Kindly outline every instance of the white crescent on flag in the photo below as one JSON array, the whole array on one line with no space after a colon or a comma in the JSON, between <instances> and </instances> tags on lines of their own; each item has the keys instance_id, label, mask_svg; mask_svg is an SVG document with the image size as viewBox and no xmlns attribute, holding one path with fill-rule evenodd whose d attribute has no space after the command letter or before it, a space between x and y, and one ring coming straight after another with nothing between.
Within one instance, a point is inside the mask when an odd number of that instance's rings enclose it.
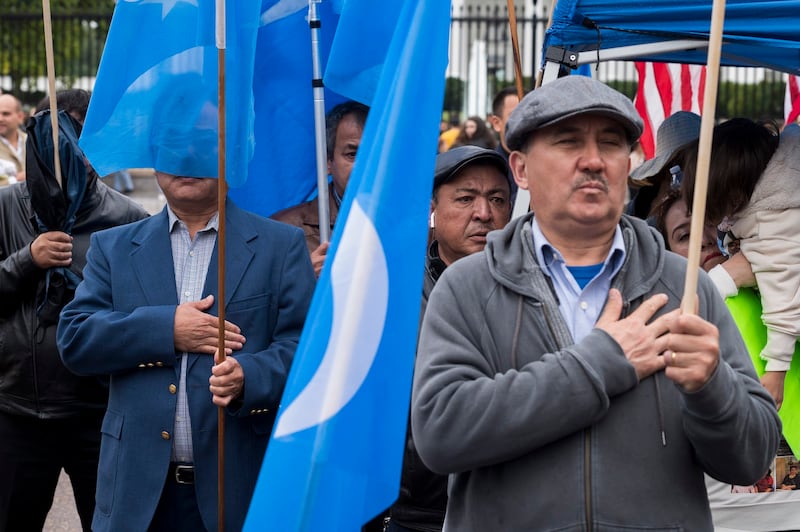
<instances>
[{"instance_id":1,"label":"white crescent on flag","mask_svg":"<svg viewBox=\"0 0 800 532\"><path fill-rule=\"evenodd\" d=\"M382 337L388 308L389 282L386 258L380 238L372 221L365 213L356 199L352 204L342 235L342 239L331 264L332 324L325 353L315 373L304 388L284 410L277 421L274 437L279 438L320 424L337 414L357 393L367 376L376 356Z\"/></svg>"}]
</instances>

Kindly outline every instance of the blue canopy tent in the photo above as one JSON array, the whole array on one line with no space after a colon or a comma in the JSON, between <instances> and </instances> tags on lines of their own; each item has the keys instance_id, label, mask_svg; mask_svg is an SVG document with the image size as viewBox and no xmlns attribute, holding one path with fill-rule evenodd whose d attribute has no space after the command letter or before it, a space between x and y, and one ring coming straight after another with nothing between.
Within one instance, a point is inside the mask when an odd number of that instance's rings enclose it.
<instances>
[{"instance_id":1,"label":"blue canopy tent","mask_svg":"<svg viewBox=\"0 0 800 532\"><path fill-rule=\"evenodd\" d=\"M706 43L709 39L712 0L563 0L556 0L550 26L545 34L543 61L551 66L560 63L573 67L597 61L622 59L697 64L705 64L707 59ZM800 0L728 0L726 4L721 61L722 66L759 66L800 76Z\"/></svg>"}]
</instances>

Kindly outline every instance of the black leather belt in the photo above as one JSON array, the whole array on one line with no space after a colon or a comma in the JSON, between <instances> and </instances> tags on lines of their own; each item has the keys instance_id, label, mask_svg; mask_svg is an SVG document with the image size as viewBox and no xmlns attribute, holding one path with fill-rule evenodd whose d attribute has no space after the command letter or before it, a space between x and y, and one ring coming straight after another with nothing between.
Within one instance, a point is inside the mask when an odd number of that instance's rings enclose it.
<instances>
[{"instance_id":1,"label":"black leather belt","mask_svg":"<svg viewBox=\"0 0 800 532\"><path fill-rule=\"evenodd\" d=\"M194 484L194 466L190 464L170 463L169 473L168 474L169 478L173 478L177 484L191 485Z\"/></svg>"}]
</instances>

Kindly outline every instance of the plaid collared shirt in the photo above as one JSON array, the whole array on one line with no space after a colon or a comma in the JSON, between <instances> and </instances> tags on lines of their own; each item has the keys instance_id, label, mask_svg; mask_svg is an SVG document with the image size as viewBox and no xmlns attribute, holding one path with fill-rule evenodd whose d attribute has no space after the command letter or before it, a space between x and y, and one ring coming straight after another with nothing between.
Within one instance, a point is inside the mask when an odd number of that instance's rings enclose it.
<instances>
[{"instance_id":1,"label":"plaid collared shirt","mask_svg":"<svg viewBox=\"0 0 800 532\"><path fill-rule=\"evenodd\" d=\"M203 229L196 234L193 241L190 237L188 229L168 206L169 226L177 293L179 302L183 303L202 300L202 293L216 240L218 227L218 214L214 214ZM178 387L172 455L172 462L193 463L192 433L186 386L187 361L188 357L186 352L180 354L180 378Z\"/></svg>"}]
</instances>

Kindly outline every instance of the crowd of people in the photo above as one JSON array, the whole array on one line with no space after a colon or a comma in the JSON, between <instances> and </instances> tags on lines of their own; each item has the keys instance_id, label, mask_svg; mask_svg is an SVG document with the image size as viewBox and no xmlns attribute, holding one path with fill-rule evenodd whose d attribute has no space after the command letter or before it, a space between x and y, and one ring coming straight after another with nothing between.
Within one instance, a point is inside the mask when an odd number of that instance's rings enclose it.
<instances>
[{"instance_id":1,"label":"crowd of people","mask_svg":"<svg viewBox=\"0 0 800 532\"><path fill-rule=\"evenodd\" d=\"M779 129L738 118L715 126L710 182L712 203L704 232L695 314L680 310L686 262L701 117L684 111L668 117L657 131L657 155L634 169L630 161L644 124L629 98L596 80L568 75L520 97L512 87L497 93L488 120L472 115L459 125L443 121L433 178L416 363L398 501L366 524L363 531L621 530L648 529L714 530L712 482L752 491L797 489L800 479L794 464L776 487L770 473L781 436L783 385L797 338L800 283L793 225L800 199L790 181L798 176L798 127ZM78 168L77 195L62 194L63 211L77 201L68 225L48 226L39 191L54 184L50 169L35 157L35 140L48 126L48 108L40 108L23 133L24 114L16 97L0 97L0 257L0 478L0 530L42 530L61 469L70 476L83 530L213 530L217 522L217 407L224 408L226 429L225 529L241 530L315 284L327 259L328 243L320 240L321 223L333 231L370 109L350 101L332 108L326 119L330 220L319 220L318 198L263 218L226 203L227 254L236 258L225 272L226 301L217 301L217 233L221 224L216 179L154 169L167 206L155 216L99 180L75 143L66 142L66 156ZM760 379L724 299L754 285L760 290L768 341L761 354L767 369ZM68 90L58 94L59 115L79 134L89 100L88 92ZM512 206L519 188L530 193L529 214L512 219ZM224 353L219 352L217 315L225 305Z\"/></svg>"}]
</instances>

